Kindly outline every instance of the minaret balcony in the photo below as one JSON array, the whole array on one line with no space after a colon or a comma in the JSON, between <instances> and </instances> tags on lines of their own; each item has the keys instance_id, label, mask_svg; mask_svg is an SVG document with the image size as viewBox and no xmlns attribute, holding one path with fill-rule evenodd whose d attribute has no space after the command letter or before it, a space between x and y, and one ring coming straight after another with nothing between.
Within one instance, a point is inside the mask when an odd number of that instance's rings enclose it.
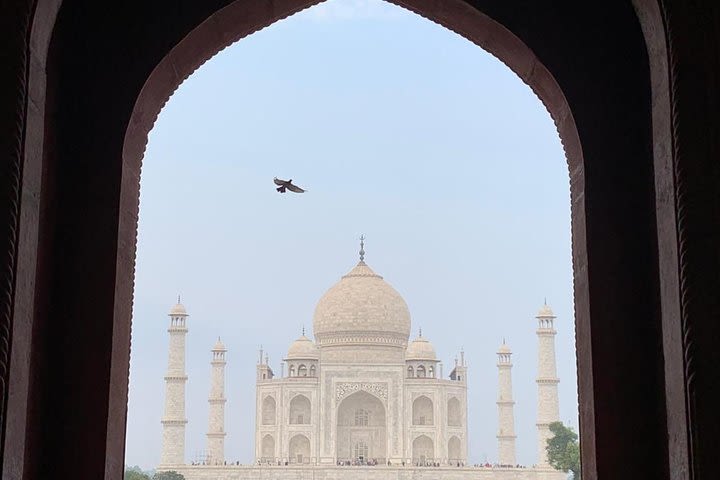
<instances>
[{"instance_id":1,"label":"minaret balcony","mask_svg":"<svg viewBox=\"0 0 720 480\"><path fill-rule=\"evenodd\" d=\"M175 425L180 426L185 425L189 422L188 421L187 419L162 419L161 422L164 425Z\"/></svg>"},{"instance_id":2,"label":"minaret balcony","mask_svg":"<svg viewBox=\"0 0 720 480\"><path fill-rule=\"evenodd\" d=\"M540 378L536 379L536 384L540 384L555 385L559 384L560 380L557 378Z\"/></svg>"}]
</instances>

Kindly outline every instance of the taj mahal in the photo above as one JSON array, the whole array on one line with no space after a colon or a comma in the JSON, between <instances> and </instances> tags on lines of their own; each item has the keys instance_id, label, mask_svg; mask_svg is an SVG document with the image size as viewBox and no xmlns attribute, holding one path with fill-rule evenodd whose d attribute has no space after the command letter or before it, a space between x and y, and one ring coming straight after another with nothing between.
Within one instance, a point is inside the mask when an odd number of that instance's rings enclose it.
<instances>
[{"instance_id":1,"label":"taj mahal","mask_svg":"<svg viewBox=\"0 0 720 480\"><path fill-rule=\"evenodd\" d=\"M560 419L554 344L555 340L554 313L544 304L536 316L539 347L538 371L537 464L531 468L520 467L516 462L512 384L512 352L504 341L497 351L498 384L497 408L499 428L497 432L498 454L495 464L468 466L467 367L463 351L446 374L433 346L421 332L410 342L411 320L408 306L396 290L365 263L364 245L361 240L360 261L320 298L313 316L313 339L303 334L291 344L278 375L260 350L256 371L255 460L251 466L228 462L225 457L225 403L224 380L227 350L219 339L211 351L211 379L206 457L200 462L185 461L185 389L188 378L185 372L185 339L188 332L188 312L179 302L169 310L169 350L162 443L159 471L175 470L190 480L296 479L300 480L411 479L560 480L567 476L548 465L545 444L550 437L549 424Z\"/></svg>"}]
</instances>

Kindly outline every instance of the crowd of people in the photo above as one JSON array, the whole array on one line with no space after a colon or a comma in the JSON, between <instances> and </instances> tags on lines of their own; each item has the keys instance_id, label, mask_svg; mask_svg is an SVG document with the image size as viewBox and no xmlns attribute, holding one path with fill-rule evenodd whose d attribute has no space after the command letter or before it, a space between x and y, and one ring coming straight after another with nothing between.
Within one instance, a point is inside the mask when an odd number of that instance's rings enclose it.
<instances>
[{"instance_id":1,"label":"crowd of people","mask_svg":"<svg viewBox=\"0 0 720 480\"><path fill-rule=\"evenodd\" d=\"M374 458L372 459L361 459L337 460L337 466L376 466L383 463ZM388 465L392 465L390 461L387 461Z\"/></svg>"},{"instance_id":2,"label":"crowd of people","mask_svg":"<svg viewBox=\"0 0 720 480\"><path fill-rule=\"evenodd\" d=\"M473 467L486 468L504 468L521 469L528 468L524 465L516 464L515 465L509 464L491 463L487 462L483 464L474 464Z\"/></svg>"},{"instance_id":3,"label":"crowd of people","mask_svg":"<svg viewBox=\"0 0 720 480\"><path fill-rule=\"evenodd\" d=\"M238 466L241 465L239 461L232 462L222 461L223 462L218 461L214 462L210 461L195 461L191 462L192 467L193 466L210 466L212 465L217 466L221 465L225 466L230 465L234 465Z\"/></svg>"}]
</instances>

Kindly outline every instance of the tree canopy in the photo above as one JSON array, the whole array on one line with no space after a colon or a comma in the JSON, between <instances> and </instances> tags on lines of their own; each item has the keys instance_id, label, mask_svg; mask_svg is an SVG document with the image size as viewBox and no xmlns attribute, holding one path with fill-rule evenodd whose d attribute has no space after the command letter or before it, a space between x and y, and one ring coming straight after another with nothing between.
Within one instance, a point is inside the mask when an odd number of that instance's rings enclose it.
<instances>
[{"instance_id":1,"label":"tree canopy","mask_svg":"<svg viewBox=\"0 0 720 480\"><path fill-rule=\"evenodd\" d=\"M559 470L566 472L571 472L573 476L573 480L581 480L580 455L578 439L578 435L570 428L563 425L562 422L554 422L549 425L550 430L553 434L552 438L548 439L547 446L548 460L551 466Z\"/></svg>"},{"instance_id":2,"label":"tree canopy","mask_svg":"<svg viewBox=\"0 0 720 480\"><path fill-rule=\"evenodd\" d=\"M185 477L181 474L175 471L169 471L165 472L158 472L153 476L152 480L185 480Z\"/></svg>"},{"instance_id":3,"label":"tree canopy","mask_svg":"<svg viewBox=\"0 0 720 480\"><path fill-rule=\"evenodd\" d=\"M151 480L150 476L142 471L139 467L135 466L136 467L130 467L126 468L124 475L124 480Z\"/></svg>"}]
</instances>

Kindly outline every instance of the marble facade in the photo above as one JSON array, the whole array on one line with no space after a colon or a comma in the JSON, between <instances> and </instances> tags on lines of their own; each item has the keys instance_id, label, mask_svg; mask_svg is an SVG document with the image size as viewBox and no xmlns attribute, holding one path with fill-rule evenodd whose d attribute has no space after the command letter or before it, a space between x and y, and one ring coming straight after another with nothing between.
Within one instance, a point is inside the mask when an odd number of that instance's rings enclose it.
<instances>
[{"instance_id":1,"label":"marble facade","mask_svg":"<svg viewBox=\"0 0 720 480\"><path fill-rule=\"evenodd\" d=\"M180 303L171 309L170 342L162 457L158 470L176 470L188 480L311 479L427 479L560 480L566 475L548 467L542 446L548 435L547 425L559 417L554 352L554 315L547 305L538 314L539 359L538 384L538 468L515 468L515 443L510 348L503 343L498 352L498 443L500 468L468 466L467 365L462 351L447 376L430 341L420 333L410 342L411 321L408 307L400 295L365 263L362 244L360 262L319 300L313 319L313 340L304 333L290 345L278 376L261 350L256 369L255 456L253 465L227 465L224 456L224 388L225 348L219 340L213 349L207 457L198 466L184 463L184 389L185 385L184 344L188 315Z\"/></svg>"}]
</instances>

